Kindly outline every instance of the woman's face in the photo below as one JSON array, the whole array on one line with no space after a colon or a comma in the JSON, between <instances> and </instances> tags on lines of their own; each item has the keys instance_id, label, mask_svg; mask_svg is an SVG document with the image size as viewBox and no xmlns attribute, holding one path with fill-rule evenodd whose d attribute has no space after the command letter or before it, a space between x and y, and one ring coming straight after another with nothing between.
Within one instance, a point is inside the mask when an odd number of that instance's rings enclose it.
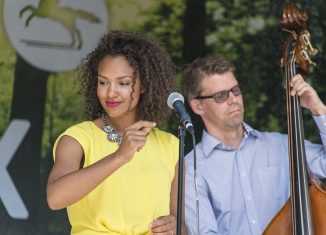
<instances>
[{"instance_id":1,"label":"woman's face","mask_svg":"<svg viewBox=\"0 0 326 235\"><path fill-rule=\"evenodd\" d=\"M99 65L98 70L98 77L97 94L101 104L104 109L107 113L110 118L116 118L121 117L124 115L129 115L134 121L136 118L136 107L138 103L140 96L141 90L141 86L139 77L137 76L134 87L134 92L133 89L133 83L134 69L130 65L128 61L122 55L117 57L106 57L102 59Z\"/></svg>"}]
</instances>

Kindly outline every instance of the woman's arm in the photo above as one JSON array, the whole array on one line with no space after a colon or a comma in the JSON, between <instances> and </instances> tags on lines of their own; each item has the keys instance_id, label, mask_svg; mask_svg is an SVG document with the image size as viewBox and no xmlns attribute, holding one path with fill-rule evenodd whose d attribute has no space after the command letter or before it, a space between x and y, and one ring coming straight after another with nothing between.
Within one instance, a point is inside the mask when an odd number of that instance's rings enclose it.
<instances>
[{"instance_id":1,"label":"woman's arm","mask_svg":"<svg viewBox=\"0 0 326 235\"><path fill-rule=\"evenodd\" d=\"M68 136L64 136L59 140L56 151L56 157L54 165L49 175L46 192L48 204L51 209L55 210L64 208L80 200L95 188L103 181L123 165L132 159L136 151L138 151L146 144L147 135L154 126L155 128L155 123L146 121L138 121L125 129L123 133L123 140L118 150L110 155L104 157L97 162L87 167L79 169L84 155L82 147L79 142L73 138Z\"/></svg>"},{"instance_id":2,"label":"woman's arm","mask_svg":"<svg viewBox=\"0 0 326 235\"><path fill-rule=\"evenodd\" d=\"M92 165L85 168L79 169L84 155L81 145L74 139L68 136L63 136L59 142L56 151L56 158L48 179L47 187L46 191L48 204L51 209L55 210L64 208L83 198L85 196L116 170L127 162L125 158L119 157L119 154L113 153L110 157L106 157Z\"/></svg>"}]
</instances>

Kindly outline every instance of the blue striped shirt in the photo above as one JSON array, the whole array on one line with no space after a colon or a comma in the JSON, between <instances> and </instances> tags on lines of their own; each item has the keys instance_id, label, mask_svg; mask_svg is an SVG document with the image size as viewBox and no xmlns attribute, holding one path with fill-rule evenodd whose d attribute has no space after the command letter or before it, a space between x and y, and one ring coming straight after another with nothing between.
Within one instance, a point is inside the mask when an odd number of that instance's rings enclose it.
<instances>
[{"instance_id":1,"label":"blue striped shirt","mask_svg":"<svg viewBox=\"0 0 326 235\"><path fill-rule=\"evenodd\" d=\"M245 134L238 148L232 148L225 145L204 131L201 142L196 145L199 204L199 220L200 234L239 235L260 235L275 215L289 198L290 192L288 149L288 139L287 135L274 132L261 132L253 129L244 123ZM315 116L314 119L319 129L323 145L305 141L306 155L310 170L322 178L326 178L326 156L325 152L326 142L326 116ZM193 151L186 156L185 199L185 217L188 230L188 234L196 234L196 212L193 163Z\"/></svg>"}]
</instances>

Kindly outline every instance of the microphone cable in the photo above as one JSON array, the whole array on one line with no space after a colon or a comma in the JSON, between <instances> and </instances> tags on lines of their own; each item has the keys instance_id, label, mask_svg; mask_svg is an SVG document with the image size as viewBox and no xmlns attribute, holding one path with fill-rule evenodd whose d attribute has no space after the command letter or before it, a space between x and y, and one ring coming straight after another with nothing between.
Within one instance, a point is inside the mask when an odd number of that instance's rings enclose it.
<instances>
[{"instance_id":1,"label":"microphone cable","mask_svg":"<svg viewBox=\"0 0 326 235\"><path fill-rule=\"evenodd\" d=\"M199 224L199 203L198 188L197 171L197 167L196 150L196 142L194 132L191 133L192 138L193 148L193 152L194 174L194 181L195 195L196 209L195 213L196 217L196 235L200 235Z\"/></svg>"}]
</instances>

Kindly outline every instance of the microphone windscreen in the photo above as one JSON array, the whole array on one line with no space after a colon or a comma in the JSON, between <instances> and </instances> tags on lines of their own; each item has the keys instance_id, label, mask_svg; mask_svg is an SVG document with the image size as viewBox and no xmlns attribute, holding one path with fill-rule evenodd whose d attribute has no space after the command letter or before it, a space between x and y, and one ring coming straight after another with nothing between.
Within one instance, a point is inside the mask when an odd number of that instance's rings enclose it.
<instances>
[{"instance_id":1,"label":"microphone windscreen","mask_svg":"<svg viewBox=\"0 0 326 235\"><path fill-rule=\"evenodd\" d=\"M176 92L172 92L169 96L167 100L167 102L168 106L172 109L174 109L173 105L175 101L180 100L183 104L184 102L184 98L181 94Z\"/></svg>"}]
</instances>

